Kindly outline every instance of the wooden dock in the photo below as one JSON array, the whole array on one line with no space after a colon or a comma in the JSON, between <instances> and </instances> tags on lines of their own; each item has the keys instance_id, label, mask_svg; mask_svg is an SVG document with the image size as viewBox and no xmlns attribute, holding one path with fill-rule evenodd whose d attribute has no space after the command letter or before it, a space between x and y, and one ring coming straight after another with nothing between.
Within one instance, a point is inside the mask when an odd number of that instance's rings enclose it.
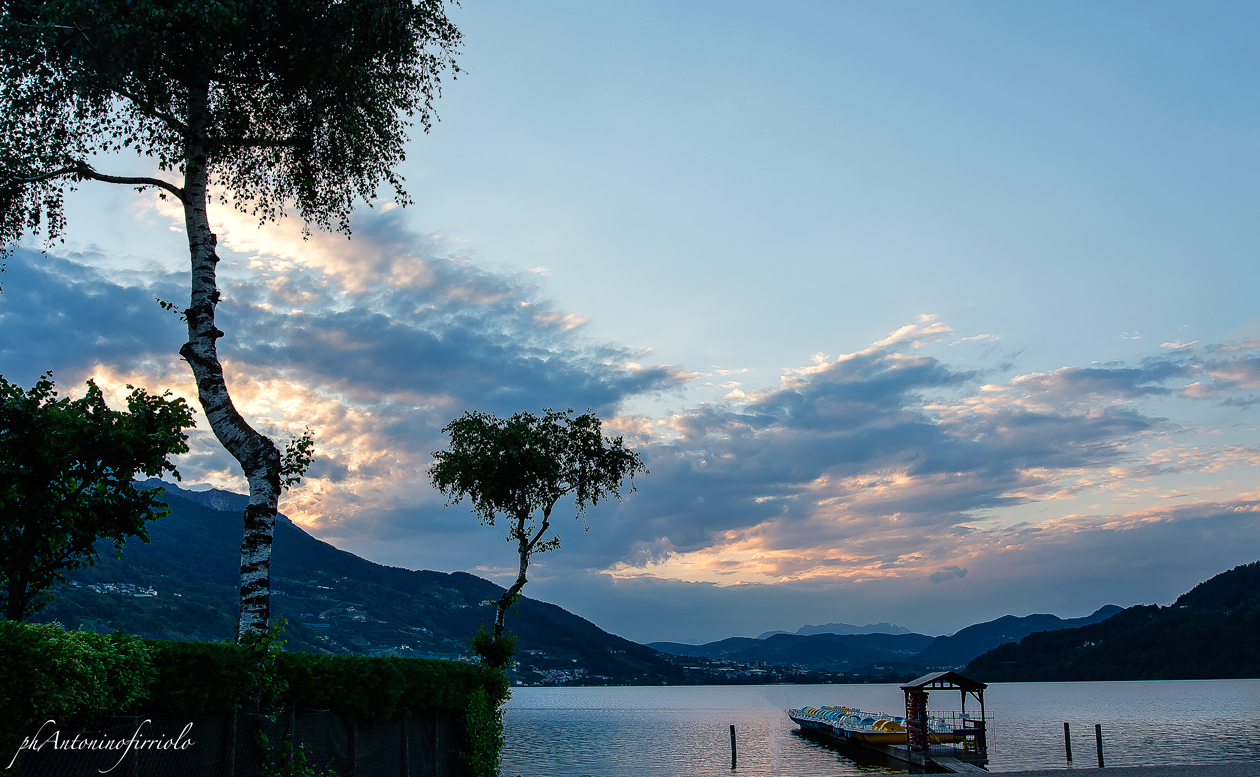
<instances>
[{"instance_id":1,"label":"wooden dock","mask_svg":"<svg viewBox=\"0 0 1260 777\"><path fill-rule=\"evenodd\" d=\"M962 761L956 758L942 756L931 758L934 764L950 773L955 773L990 774L987 770L975 764Z\"/></svg>"},{"instance_id":2,"label":"wooden dock","mask_svg":"<svg viewBox=\"0 0 1260 777\"><path fill-rule=\"evenodd\" d=\"M912 751L905 745L886 745L877 743L849 741L833 734L815 729L800 728L802 734L833 743L841 747L857 749L879 753L889 758L927 769L941 769L950 773L990 773L985 769L974 763L970 763L953 756Z\"/></svg>"},{"instance_id":3,"label":"wooden dock","mask_svg":"<svg viewBox=\"0 0 1260 777\"><path fill-rule=\"evenodd\" d=\"M941 770L952 773L984 773L988 760L988 717L985 712L984 699L986 684L952 672L932 672L900 687L905 695L906 717L877 716L882 722L864 721L857 717L860 711L845 707L812 707L786 711L801 726L800 733L819 737L843 746L865 749L931 771ZM935 717L928 717L928 692L957 691L960 695L960 711L940 713ZM969 695L979 705L978 715L966 712ZM901 740L901 744L881 743L881 739L887 742ZM884 728L889 722L896 728Z\"/></svg>"}]
</instances>

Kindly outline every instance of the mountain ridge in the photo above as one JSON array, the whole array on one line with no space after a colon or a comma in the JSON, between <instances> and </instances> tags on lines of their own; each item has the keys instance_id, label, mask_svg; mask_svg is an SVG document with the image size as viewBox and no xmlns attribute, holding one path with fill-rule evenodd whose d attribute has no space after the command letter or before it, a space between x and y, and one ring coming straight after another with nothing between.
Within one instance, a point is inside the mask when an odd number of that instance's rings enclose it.
<instances>
[{"instance_id":1,"label":"mountain ridge","mask_svg":"<svg viewBox=\"0 0 1260 777\"><path fill-rule=\"evenodd\" d=\"M1021 617L1009 615L962 629L952 635L939 637L915 657L926 669L963 669L971 660L988 651L1005 643L1015 642L1032 633L1078 627L1099 622L1122 611L1118 605L1105 605L1089 615L1073 619L1065 619L1049 614L1033 614Z\"/></svg>"},{"instance_id":2,"label":"mountain ridge","mask_svg":"<svg viewBox=\"0 0 1260 777\"><path fill-rule=\"evenodd\" d=\"M1075 628L1029 634L1017 643L1006 643L973 659L967 666L968 674L987 682L1208 679L1260 678L1260 645L1255 635L1260 634L1260 560L1227 570L1194 587L1168 606L1136 605L1099 622Z\"/></svg>"},{"instance_id":3,"label":"mountain ridge","mask_svg":"<svg viewBox=\"0 0 1260 777\"><path fill-rule=\"evenodd\" d=\"M467 660L467 643L478 628L493 623L494 609L482 604L503 592L502 586L467 573L404 569L377 564L316 539L281 514L276 523L272 569L272 614L287 619L284 635L290 649L337 654L385 654ZM32 620L108 632L118 629L155 638L213 640L232 639L235 633L241 518L245 497L227 492L189 492L159 481L172 514L149 525L150 545L129 539L119 560L108 542L99 546L101 561L70 573L71 583L54 587L55 601ZM522 651L515 677L526 684L684 682L688 674L659 652L601 630L591 622L550 603L524 598L508 621L508 630L517 636Z\"/></svg>"},{"instance_id":4,"label":"mountain ridge","mask_svg":"<svg viewBox=\"0 0 1260 777\"><path fill-rule=\"evenodd\" d=\"M795 632L790 632L783 630L775 630L761 633L756 639L760 640L779 634L793 634L799 636L807 636L827 633L841 635L874 634L904 634L913 633L908 628L885 622L874 624L868 624L861 626L843 623L830 623L818 625L804 625Z\"/></svg>"},{"instance_id":5,"label":"mountain ridge","mask_svg":"<svg viewBox=\"0 0 1260 777\"><path fill-rule=\"evenodd\" d=\"M565 684L743 682L897 681L934 668L960 668L997 650L1003 667L1018 663L1009 653L1027 642L1044 645L1063 639L1076 640L1078 630L1127 628L1135 612L1108 605L1083 618L1063 619L1053 615L1006 616L940 637L917 634L767 634L760 638L736 637L700 645L660 642L641 645L611 634L556 605L526 598L507 623L522 648L514 678L525 684ZM391 654L467 660L467 639L494 617L486 602L502 593L503 587L468 573L404 569L377 564L318 540L282 515L277 520L273 566L273 613L289 619L285 635L290 648L327 653ZM241 521L246 496L218 490L190 491L156 481L145 485L164 487L173 514L150 525L151 544L129 541L120 560L104 542L99 564L71 572L72 584L55 587L56 601L34 620L57 620L69 626L110 632L117 628L146 636L204 640L231 639L235 630ZM1213 610L1227 617L1236 608L1260 610L1260 574L1252 566L1206 580L1167 608L1154 608L1151 613ZM981 662L991 677L1005 676ZM1154 617L1138 607L1138 617Z\"/></svg>"}]
</instances>

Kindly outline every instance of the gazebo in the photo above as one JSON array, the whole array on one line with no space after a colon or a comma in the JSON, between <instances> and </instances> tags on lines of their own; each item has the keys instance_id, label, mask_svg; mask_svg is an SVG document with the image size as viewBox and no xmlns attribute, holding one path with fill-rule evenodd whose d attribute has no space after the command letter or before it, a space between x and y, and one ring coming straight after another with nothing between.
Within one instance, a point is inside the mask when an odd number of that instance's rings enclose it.
<instances>
[{"instance_id":1,"label":"gazebo","mask_svg":"<svg viewBox=\"0 0 1260 777\"><path fill-rule=\"evenodd\" d=\"M965 747L972 743L977 756L987 752L983 693L987 685L952 671L942 671L928 674L900 687L905 695L907 741L909 752L928 753L931 745L928 718L928 692L938 690L956 690L960 692L962 717L960 721L962 727L952 732L955 739L963 741ZM971 718L966 715L966 700L970 694L979 704L979 718Z\"/></svg>"}]
</instances>

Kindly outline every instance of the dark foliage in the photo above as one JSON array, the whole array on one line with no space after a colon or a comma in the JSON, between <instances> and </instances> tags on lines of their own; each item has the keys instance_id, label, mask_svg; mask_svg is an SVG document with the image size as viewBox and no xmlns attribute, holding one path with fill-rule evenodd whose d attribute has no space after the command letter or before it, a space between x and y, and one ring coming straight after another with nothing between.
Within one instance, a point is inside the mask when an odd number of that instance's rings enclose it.
<instances>
[{"instance_id":1,"label":"dark foliage","mask_svg":"<svg viewBox=\"0 0 1260 777\"><path fill-rule=\"evenodd\" d=\"M51 718L66 726L89 726L143 698L154 676L151 657L140 639L123 634L104 635L87 632L68 632L58 626L5 621L0 623L0 725L0 746L7 762L15 754L25 732Z\"/></svg>"},{"instance_id":2,"label":"dark foliage","mask_svg":"<svg viewBox=\"0 0 1260 777\"><path fill-rule=\"evenodd\" d=\"M446 17L442 0L314 0L65 0L58 2L8 0L0 5L0 113L0 245L10 245L25 231L43 226L55 238L63 227L63 191L67 184L100 177L86 164L98 153L128 149L154 159L162 171L185 173L190 145L199 149L211 184L221 186L234 207L274 220L291 201L309 224L344 228L355 199L372 199L379 181L387 182L406 200L393 167L403 159L408 126L416 120L427 130L443 69L452 68L460 34Z\"/></svg>"},{"instance_id":3,"label":"dark foliage","mask_svg":"<svg viewBox=\"0 0 1260 777\"><path fill-rule=\"evenodd\" d=\"M302 653L273 652L270 660L260 660L260 647L227 643L198 643L145 640L123 634L103 635L48 625L0 622L0 726L0 744L13 754L23 735L43 720L54 717L63 731L95 723L107 716L123 713L134 705L145 714L179 719L226 713L256 703L260 687L273 690L262 698L269 707L330 710L345 721L367 726L433 711L454 711L461 717L464 757L478 773L488 773L477 765L496 764L502 736L498 710L509 694L506 677L501 671L464 663L418 659L320 656Z\"/></svg>"},{"instance_id":4,"label":"dark foliage","mask_svg":"<svg viewBox=\"0 0 1260 777\"><path fill-rule=\"evenodd\" d=\"M482 626L470 641L470 648L479 658L483 664L494 668L505 669L511 664L512 660L519 652L516 638L510 634L496 636Z\"/></svg>"},{"instance_id":5,"label":"dark foliage","mask_svg":"<svg viewBox=\"0 0 1260 777\"><path fill-rule=\"evenodd\" d=\"M89 380L84 398L58 398L50 374L44 375L29 392L0 377L0 585L3 589L4 617L19 621L47 605L49 588L69 570L94 564L99 557L98 539L106 539L119 552L129 536L147 542L146 523L169 513L158 492L137 489L132 481L139 472L152 476L177 472L169 457L188 451L184 429L193 425L191 411L182 399L151 395L135 388L127 399L127 412L110 410L100 389Z\"/></svg>"}]
</instances>

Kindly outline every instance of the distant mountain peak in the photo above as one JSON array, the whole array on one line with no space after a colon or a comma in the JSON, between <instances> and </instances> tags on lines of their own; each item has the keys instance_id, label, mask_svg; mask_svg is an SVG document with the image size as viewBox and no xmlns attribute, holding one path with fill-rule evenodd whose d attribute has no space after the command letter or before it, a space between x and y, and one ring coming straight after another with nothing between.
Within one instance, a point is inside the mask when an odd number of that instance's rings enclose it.
<instances>
[{"instance_id":1,"label":"distant mountain peak","mask_svg":"<svg viewBox=\"0 0 1260 777\"><path fill-rule=\"evenodd\" d=\"M830 623L818 625L804 625L793 634L805 636L821 634L851 635L870 634L907 634L912 633L908 628L884 622L862 626L842 623ZM762 640L778 634L792 634L793 632L777 630L762 633L756 639Z\"/></svg>"},{"instance_id":2,"label":"distant mountain peak","mask_svg":"<svg viewBox=\"0 0 1260 777\"><path fill-rule=\"evenodd\" d=\"M248 503L248 496L215 488L211 488L204 490L192 490L183 488L154 477L136 484L138 488L149 489L162 488L168 492L217 511L234 512L243 512Z\"/></svg>"}]
</instances>

